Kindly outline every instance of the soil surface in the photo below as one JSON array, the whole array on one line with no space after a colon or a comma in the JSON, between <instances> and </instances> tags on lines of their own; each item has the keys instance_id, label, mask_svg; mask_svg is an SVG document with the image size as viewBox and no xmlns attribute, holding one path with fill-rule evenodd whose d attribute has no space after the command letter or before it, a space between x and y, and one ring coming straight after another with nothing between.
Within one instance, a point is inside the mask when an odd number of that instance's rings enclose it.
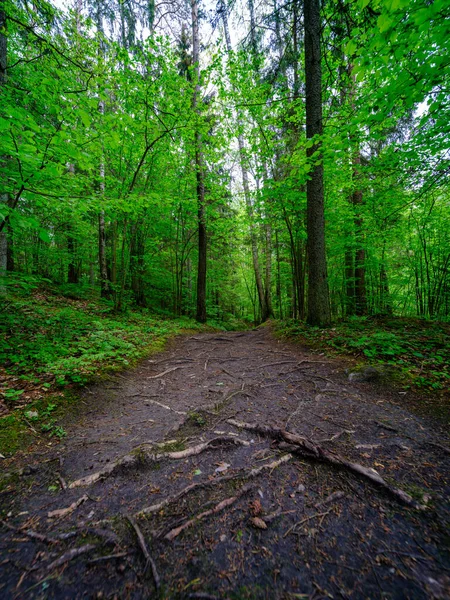
<instances>
[{"instance_id":1,"label":"soil surface","mask_svg":"<svg viewBox=\"0 0 450 600\"><path fill-rule=\"evenodd\" d=\"M373 383L348 381L347 364L274 339L268 327L251 331L196 335L177 340L167 351L144 362L137 369L83 390L76 416L64 423L68 435L60 444L15 460L1 461L3 482L0 497L0 598L94 598L139 599L157 598L284 599L367 598L410 599L450 598L450 506L450 444L438 427L408 410L407 396ZM375 483L363 474L374 474L374 468L386 484ZM354 462L367 468L361 476L355 473ZM405 502L392 489L406 491Z\"/></svg>"}]
</instances>

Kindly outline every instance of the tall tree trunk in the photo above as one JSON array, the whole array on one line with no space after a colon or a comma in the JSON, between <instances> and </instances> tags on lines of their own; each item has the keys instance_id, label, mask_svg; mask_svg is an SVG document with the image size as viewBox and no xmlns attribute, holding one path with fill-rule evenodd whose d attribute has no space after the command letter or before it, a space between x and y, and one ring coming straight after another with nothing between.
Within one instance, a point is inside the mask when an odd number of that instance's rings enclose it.
<instances>
[{"instance_id":1,"label":"tall tree trunk","mask_svg":"<svg viewBox=\"0 0 450 600\"><path fill-rule=\"evenodd\" d=\"M272 296L272 233L271 228L268 222L265 227L266 242L265 263L265 300L267 313L268 317L273 317Z\"/></svg>"},{"instance_id":2,"label":"tall tree trunk","mask_svg":"<svg viewBox=\"0 0 450 600\"><path fill-rule=\"evenodd\" d=\"M366 270L365 261L365 250L363 246L363 219L361 215L361 209L363 202L363 194L358 183L359 175L359 169L361 162L361 157L358 147L354 154L353 161L353 181L356 188L352 193L351 200L355 213L354 223L355 225L355 239L357 246L355 252L355 267L354 271L355 275L355 311L357 315L363 315L367 314Z\"/></svg>"},{"instance_id":3,"label":"tall tree trunk","mask_svg":"<svg viewBox=\"0 0 450 600\"><path fill-rule=\"evenodd\" d=\"M111 292L110 283L108 277L106 253L106 237L105 214L103 209L99 211L98 220L98 242L99 260L100 280L101 296L105 298L110 296ZM100 0L97 0L97 28L99 39L99 63L103 58L103 28L101 8L102 4ZM105 170L104 155L102 154L99 167L99 177L100 181L99 186L101 202L103 201L105 190ZM100 115L104 115L105 105L103 100L99 97L99 103L98 108Z\"/></svg>"},{"instance_id":4,"label":"tall tree trunk","mask_svg":"<svg viewBox=\"0 0 450 600\"><path fill-rule=\"evenodd\" d=\"M250 190L248 172L246 165L245 141L242 132L242 118L238 112L237 119L239 156L242 175L243 188L249 223L253 267L255 276L255 280L258 296L262 321L265 321L271 315L268 307L267 298L263 283L260 266L256 230L253 207ZM227 10L225 0L221 0L221 11L225 37L228 54L232 52L231 41L229 31ZM252 36L252 46L253 52L257 51L253 46L257 42Z\"/></svg>"},{"instance_id":5,"label":"tall tree trunk","mask_svg":"<svg viewBox=\"0 0 450 600\"><path fill-rule=\"evenodd\" d=\"M278 234L278 230L275 230L275 237L276 259L277 270L276 283L276 293L278 301L279 311L279 319L283 319L282 293L281 288L281 275L280 256Z\"/></svg>"},{"instance_id":6,"label":"tall tree trunk","mask_svg":"<svg viewBox=\"0 0 450 600\"><path fill-rule=\"evenodd\" d=\"M144 307L146 306L146 302L144 290L144 277L145 267L144 260L145 252L144 235L137 222L132 229L133 229L130 252L131 274L131 285L136 305Z\"/></svg>"},{"instance_id":7,"label":"tall tree trunk","mask_svg":"<svg viewBox=\"0 0 450 600\"><path fill-rule=\"evenodd\" d=\"M204 161L202 149L202 142L201 133L197 130L195 134L195 158L197 189L197 211L198 233L198 261L197 284L197 299L196 320L201 323L205 323L207 319L206 308L206 283L207 261L207 241L205 199L204 170ZM193 109L200 115L199 105L200 95L200 58L199 33L198 0L191 0L192 28L193 52L193 62L196 75L196 82L193 100Z\"/></svg>"},{"instance_id":8,"label":"tall tree trunk","mask_svg":"<svg viewBox=\"0 0 450 600\"><path fill-rule=\"evenodd\" d=\"M310 325L327 326L331 321L327 272L325 237L323 170L323 165L320 140L315 140L314 144L307 151L307 158L312 162L309 179L307 185L308 289L308 313L307 320ZM322 81L320 35L321 29L320 0L304 0L305 66L306 92L306 129L307 139L322 135Z\"/></svg>"},{"instance_id":9,"label":"tall tree trunk","mask_svg":"<svg viewBox=\"0 0 450 600\"><path fill-rule=\"evenodd\" d=\"M0 90L6 82L7 66L7 47L6 24L6 13L4 9L4 1L0 0ZM7 228L4 226L0 232L0 277L4 277L6 273L8 265L8 247ZM0 189L0 204L8 204L9 196L7 190ZM0 293L5 294L5 287L0 285ZM0 157L0 165L7 159L4 157Z\"/></svg>"},{"instance_id":10,"label":"tall tree trunk","mask_svg":"<svg viewBox=\"0 0 450 600\"><path fill-rule=\"evenodd\" d=\"M355 280L354 259L353 250L348 246L345 250L345 311L347 316L354 315L355 313Z\"/></svg>"},{"instance_id":11,"label":"tall tree trunk","mask_svg":"<svg viewBox=\"0 0 450 600\"><path fill-rule=\"evenodd\" d=\"M68 283L75 284L79 284L79 264L76 257L76 243L69 230L67 241L67 248L69 256L68 272L67 275L68 279Z\"/></svg>"}]
</instances>

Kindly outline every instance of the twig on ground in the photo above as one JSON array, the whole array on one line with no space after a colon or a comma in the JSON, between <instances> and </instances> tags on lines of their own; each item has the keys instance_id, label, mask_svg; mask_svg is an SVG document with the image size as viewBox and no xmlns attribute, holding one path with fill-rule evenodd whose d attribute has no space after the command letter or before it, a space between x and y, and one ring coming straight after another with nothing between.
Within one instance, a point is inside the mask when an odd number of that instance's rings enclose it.
<instances>
[{"instance_id":1,"label":"twig on ground","mask_svg":"<svg viewBox=\"0 0 450 600\"><path fill-rule=\"evenodd\" d=\"M187 368L187 366L183 367L184 366L174 366L176 367L172 367L156 375L152 376L147 376L147 379L155 379L161 377L174 371L179 369L186 368Z\"/></svg>"},{"instance_id":2,"label":"twig on ground","mask_svg":"<svg viewBox=\"0 0 450 600\"><path fill-rule=\"evenodd\" d=\"M274 469L287 462L292 458L292 454L286 454L279 459L250 470L243 469L237 473L223 476L203 482L197 482L189 485L173 495L168 497L157 503L147 507L138 512L135 516L142 516L152 514L159 511L169 504L179 500L193 491L198 489L202 489L219 485L225 482L237 479L250 479L255 477L264 471L268 471L272 472Z\"/></svg>"},{"instance_id":3,"label":"twig on ground","mask_svg":"<svg viewBox=\"0 0 450 600\"><path fill-rule=\"evenodd\" d=\"M305 523L313 519L318 518L323 518L326 516L330 513L332 509L329 509L329 510L323 513L318 513L307 517L298 522L293 525L287 530L283 536L284 538L292 532L296 533L295 532L296 529Z\"/></svg>"},{"instance_id":4,"label":"twig on ground","mask_svg":"<svg viewBox=\"0 0 450 600\"><path fill-rule=\"evenodd\" d=\"M283 361L279 361L265 364L258 366L259 369L267 368L268 367L286 364L296 364L294 363L300 364L296 362L298 361L292 360L287 360Z\"/></svg>"},{"instance_id":5,"label":"twig on ground","mask_svg":"<svg viewBox=\"0 0 450 600\"><path fill-rule=\"evenodd\" d=\"M57 477L57 478L61 486L62 490L66 490L67 488L67 484L63 477L58 472Z\"/></svg>"},{"instance_id":6,"label":"twig on ground","mask_svg":"<svg viewBox=\"0 0 450 600\"><path fill-rule=\"evenodd\" d=\"M147 570L149 565L151 568L153 577L156 589L158 591L160 587L160 578L156 566L155 562L150 554L144 538L142 533L139 527L132 516L127 516L128 520L132 526L136 533L139 543L139 545L143 553L146 560L146 565L145 570Z\"/></svg>"},{"instance_id":7,"label":"twig on ground","mask_svg":"<svg viewBox=\"0 0 450 600\"><path fill-rule=\"evenodd\" d=\"M86 545L74 548L66 552L57 559L45 568L49 572L68 562L81 555L89 552L96 548L95 544L86 544Z\"/></svg>"},{"instance_id":8,"label":"twig on ground","mask_svg":"<svg viewBox=\"0 0 450 600\"><path fill-rule=\"evenodd\" d=\"M319 443L322 443L334 441L343 435L346 434L350 435L355 433L355 430L347 430L345 429L333 435L329 438L327 438L319 440Z\"/></svg>"},{"instance_id":9,"label":"twig on ground","mask_svg":"<svg viewBox=\"0 0 450 600\"><path fill-rule=\"evenodd\" d=\"M92 559L87 563L89 564L94 564L111 560L123 558L128 556L133 553L129 551L125 551L127 552L119 552L119 553L102 556Z\"/></svg>"},{"instance_id":10,"label":"twig on ground","mask_svg":"<svg viewBox=\"0 0 450 600\"><path fill-rule=\"evenodd\" d=\"M89 496L85 494L66 508L53 510L48 513L48 518L58 518L63 517L71 513L75 510L82 504L86 501L89 500Z\"/></svg>"},{"instance_id":11,"label":"twig on ground","mask_svg":"<svg viewBox=\"0 0 450 600\"><path fill-rule=\"evenodd\" d=\"M152 399L152 398L157 397L159 397L159 395L147 395L140 393L129 396L131 397L139 397L144 399L148 403L153 404L165 409L181 415L186 415L186 411L179 411L169 406L157 401Z\"/></svg>"},{"instance_id":12,"label":"twig on ground","mask_svg":"<svg viewBox=\"0 0 450 600\"><path fill-rule=\"evenodd\" d=\"M59 539L52 538L43 534L37 532L33 530L29 529L24 530L17 527L13 526L5 521L0 519L0 524L1 524L8 529L17 533L23 534L31 539L39 541L48 544L53 544L61 542Z\"/></svg>"},{"instance_id":13,"label":"twig on ground","mask_svg":"<svg viewBox=\"0 0 450 600\"><path fill-rule=\"evenodd\" d=\"M172 541L174 539L185 530L191 527L201 520L218 513L232 505L243 495L251 490L254 486L254 484L247 484L237 491L235 495L224 500L211 509L204 511L181 525L171 530L164 536L168 541Z\"/></svg>"},{"instance_id":14,"label":"twig on ground","mask_svg":"<svg viewBox=\"0 0 450 600\"><path fill-rule=\"evenodd\" d=\"M325 463L346 469L363 477L380 486L403 503L417 509L424 509L425 507L416 502L411 496L402 490L392 486L385 481L378 472L371 468L365 467L358 463L351 462L338 454L325 449L308 439L288 432L279 428L274 428L257 424L252 424L229 419L228 423L238 428L244 429L285 441L291 444L295 447L295 451L307 456L315 458Z\"/></svg>"},{"instance_id":15,"label":"twig on ground","mask_svg":"<svg viewBox=\"0 0 450 600\"><path fill-rule=\"evenodd\" d=\"M331 493L328 497L321 501L315 504L315 508L319 508L321 506L332 503L333 502L341 499L345 497L345 493L342 491L338 491Z\"/></svg>"}]
</instances>

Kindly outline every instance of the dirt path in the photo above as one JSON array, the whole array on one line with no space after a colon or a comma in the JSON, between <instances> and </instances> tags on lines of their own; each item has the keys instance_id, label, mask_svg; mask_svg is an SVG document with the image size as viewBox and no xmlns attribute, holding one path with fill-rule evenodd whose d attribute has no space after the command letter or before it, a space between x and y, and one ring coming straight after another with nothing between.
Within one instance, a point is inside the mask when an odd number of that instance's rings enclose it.
<instances>
[{"instance_id":1,"label":"dirt path","mask_svg":"<svg viewBox=\"0 0 450 600\"><path fill-rule=\"evenodd\" d=\"M450 472L449 444L431 424L395 404L403 397L367 383L349 383L343 363L274 340L267 328L254 331L198 335L177 341L168 351L142 363L139 368L84 391L78 417L65 425L68 436L58 447L30 457L21 474L14 473L14 463L7 465L12 474L1 491L0 598L183 598L278 599L311 598L450 598L449 512ZM354 473L348 463L362 464L369 476L374 468L386 483L384 487ZM385 487L409 493L410 507ZM269 430L256 432L250 425L267 426ZM347 463L333 466L337 454Z\"/></svg>"}]
</instances>

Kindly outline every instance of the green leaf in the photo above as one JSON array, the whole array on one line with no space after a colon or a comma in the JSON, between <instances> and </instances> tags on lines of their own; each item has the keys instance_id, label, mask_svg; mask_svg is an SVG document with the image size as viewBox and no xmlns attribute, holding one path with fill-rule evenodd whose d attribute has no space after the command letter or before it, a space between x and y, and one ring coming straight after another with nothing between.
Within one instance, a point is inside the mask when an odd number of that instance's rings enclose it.
<instances>
[{"instance_id":1,"label":"green leaf","mask_svg":"<svg viewBox=\"0 0 450 600\"><path fill-rule=\"evenodd\" d=\"M40 228L38 231L39 238L40 238L42 242L49 243L51 242L51 238L47 230Z\"/></svg>"},{"instance_id":2,"label":"green leaf","mask_svg":"<svg viewBox=\"0 0 450 600\"><path fill-rule=\"evenodd\" d=\"M90 127L91 123L91 119L90 114L83 110L79 110L79 114L82 121L86 128Z\"/></svg>"}]
</instances>

